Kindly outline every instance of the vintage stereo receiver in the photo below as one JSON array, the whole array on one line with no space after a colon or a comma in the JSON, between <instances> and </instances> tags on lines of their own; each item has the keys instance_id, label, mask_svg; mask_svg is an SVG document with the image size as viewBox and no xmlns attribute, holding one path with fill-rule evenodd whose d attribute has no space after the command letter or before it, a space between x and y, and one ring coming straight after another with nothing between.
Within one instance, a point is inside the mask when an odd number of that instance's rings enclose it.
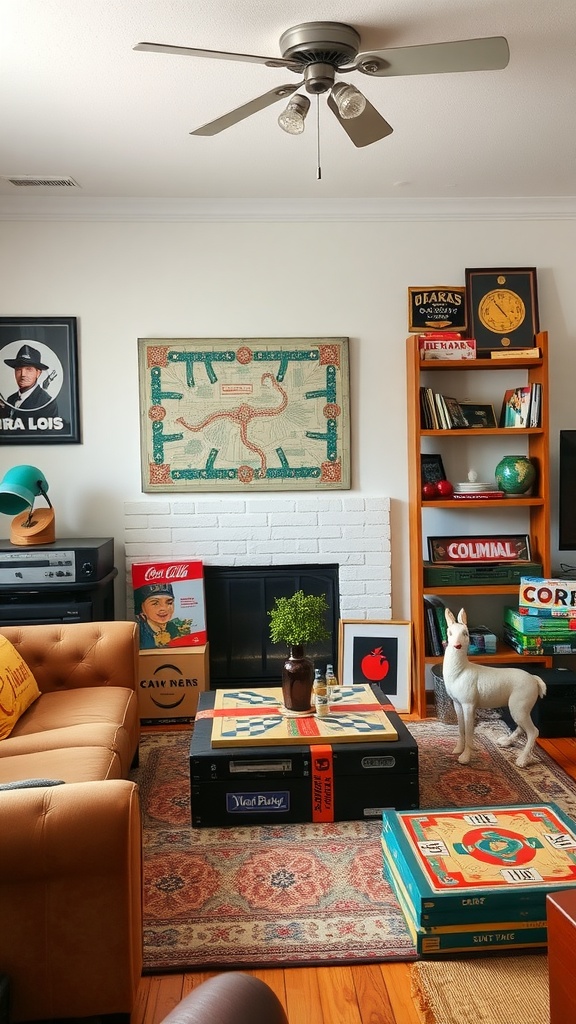
<instances>
[{"instance_id":1,"label":"vintage stereo receiver","mask_svg":"<svg viewBox=\"0 0 576 1024\"><path fill-rule=\"evenodd\" d=\"M0 541L0 625L24 625L107 620L114 619L114 581L119 571L114 566L114 538L74 538L29 548L15 546L6 541Z\"/></svg>"},{"instance_id":2,"label":"vintage stereo receiver","mask_svg":"<svg viewBox=\"0 0 576 1024\"><path fill-rule=\"evenodd\" d=\"M509 586L519 584L522 577L529 575L542 576L542 564L523 561L522 562L492 563L476 563L452 565L428 562L424 562L424 586L472 586L493 585Z\"/></svg>"},{"instance_id":3,"label":"vintage stereo receiver","mask_svg":"<svg viewBox=\"0 0 576 1024\"><path fill-rule=\"evenodd\" d=\"M63 584L84 584L102 580L114 570L114 547L113 538L75 538L56 541L50 544L27 547L17 547L6 541L0 541L0 587L24 587L47 585L51 588Z\"/></svg>"}]
</instances>

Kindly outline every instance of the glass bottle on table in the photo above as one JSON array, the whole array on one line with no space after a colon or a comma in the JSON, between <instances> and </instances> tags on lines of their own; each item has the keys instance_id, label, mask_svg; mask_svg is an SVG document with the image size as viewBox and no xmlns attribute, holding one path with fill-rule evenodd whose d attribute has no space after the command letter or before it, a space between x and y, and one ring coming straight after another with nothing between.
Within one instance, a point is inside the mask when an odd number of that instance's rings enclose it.
<instances>
[{"instance_id":1,"label":"glass bottle on table","mask_svg":"<svg viewBox=\"0 0 576 1024\"><path fill-rule=\"evenodd\" d=\"M326 683L326 679L321 670L317 668L315 671L315 676L313 686L313 691L316 713L318 717L325 717L329 714L328 691Z\"/></svg>"},{"instance_id":2,"label":"glass bottle on table","mask_svg":"<svg viewBox=\"0 0 576 1024\"><path fill-rule=\"evenodd\" d=\"M338 682L334 672L332 664L328 664L326 668L326 684L328 692L328 696L329 702L334 701L339 699L338 686Z\"/></svg>"}]
</instances>

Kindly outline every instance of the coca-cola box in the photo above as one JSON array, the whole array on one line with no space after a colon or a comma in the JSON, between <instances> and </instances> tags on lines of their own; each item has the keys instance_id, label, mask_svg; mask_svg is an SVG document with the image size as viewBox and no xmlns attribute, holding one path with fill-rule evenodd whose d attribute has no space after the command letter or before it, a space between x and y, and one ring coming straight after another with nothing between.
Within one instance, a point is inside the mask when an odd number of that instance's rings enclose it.
<instances>
[{"instance_id":1,"label":"coca-cola box","mask_svg":"<svg viewBox=\"0 0 576 1024\"><path fill-rule=\"evenodd\" d=\"M202 562L198 560L167 559L162 561L133 563L131 570L134 602L134 615L139 626L140 650L155 650L179 647L191 648L207 644L203 567Z\"/></svg>"}]
</instances>

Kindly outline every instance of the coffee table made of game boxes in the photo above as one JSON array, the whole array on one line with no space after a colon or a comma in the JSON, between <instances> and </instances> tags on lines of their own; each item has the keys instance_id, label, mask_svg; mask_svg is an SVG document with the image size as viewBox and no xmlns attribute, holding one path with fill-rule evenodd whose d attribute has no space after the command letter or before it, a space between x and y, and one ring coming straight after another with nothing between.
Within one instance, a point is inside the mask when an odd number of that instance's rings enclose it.
<instances>
[{"instance_id":1,"label":"coffee table made of game boxes","mask_svg":"<svg viewBox=\"0 0 576 1024\"><path fill-rule=\"evenodd\" d=\"M283 714L281 688L220 689L200 694L190 750L192 826L198 827L231 826L285 822L323 822L380 818L384 807L406 810L419 807L418 747L415 740L378 685L341 686L326 718L310 717L290 718Z\"/></svg>"}]
</instances>

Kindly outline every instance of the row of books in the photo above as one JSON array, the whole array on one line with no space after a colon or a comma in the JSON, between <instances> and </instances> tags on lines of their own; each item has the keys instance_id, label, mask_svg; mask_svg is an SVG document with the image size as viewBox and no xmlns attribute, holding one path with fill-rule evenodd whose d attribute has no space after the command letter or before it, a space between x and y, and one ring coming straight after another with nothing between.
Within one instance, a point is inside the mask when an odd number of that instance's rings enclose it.
<instances>
[{"instance_id":1,"label":"row of books","mask_svg":"<svg viewBox=\"0 0 576 1024\"><path fill-rule=\"evenodd\" d=\"M547 944L546 897L551 892L576 886L576 823L554 803L409 811L384 810L381 838L384 875L398 901L418 954L423 957L460 952L481 952L540 947Z\"/></svg>"},{"instance_id":2,"label":"row of books","mask_svg":"<svg viewBox=\"0 0 576 1024\"><path fill-rule=\"evenodd\" d=\"M535 615L524 607L504 607L502 637L517 653L530 655L576 654L576 617L573 610L565 615L552 614L541 609L542 615ZM424 599L425 655L442 657L447 645L447 631L444 602L437 595L426 595ZM485 625L469 626L470 642L469 655L495 654L497 650L499 636Z\"/></svg>"},{"instance_id":3,"label":"row of books","mask_svg":"<svg viewBox=\"0 0 576 1024\"><path fill-rule=\"evenodd\" d=\"M425 654L433 656L442 656L447 645L447 626L445 616L445 603L435 595L426 595L424 599L425 621ZM498 640L497 635L485 625L469 626L470 644L468 653L474 655L491 654L496 653Z\"/></svg>"},{"instance_id":4,"label":"row of books","mask_svg":"<svg viewBox=\"0 0 576 1024\"><path fill-rule=\"evenodd\" d=\"M424 386L420 387L420 408L422 429L439 429L486 428L498 426L508 428L528 428L540 426L542 387L540 383L507 389L504 395L498 425L493 407L490 403L459 401L453 397L444 395Z\"/></svg>"},{"instance_id":5,"label":"row of books","mask_svg":"<svg viewBox=\"0 0 576 1024\"><path fill-rule=\"evenodd\" d=\"M467 428L469 424L460 405L456 399L436 392L427 387L420 387L420 400L421 422L424 429L444 429Z\"/></svg>"}]
</instances>

